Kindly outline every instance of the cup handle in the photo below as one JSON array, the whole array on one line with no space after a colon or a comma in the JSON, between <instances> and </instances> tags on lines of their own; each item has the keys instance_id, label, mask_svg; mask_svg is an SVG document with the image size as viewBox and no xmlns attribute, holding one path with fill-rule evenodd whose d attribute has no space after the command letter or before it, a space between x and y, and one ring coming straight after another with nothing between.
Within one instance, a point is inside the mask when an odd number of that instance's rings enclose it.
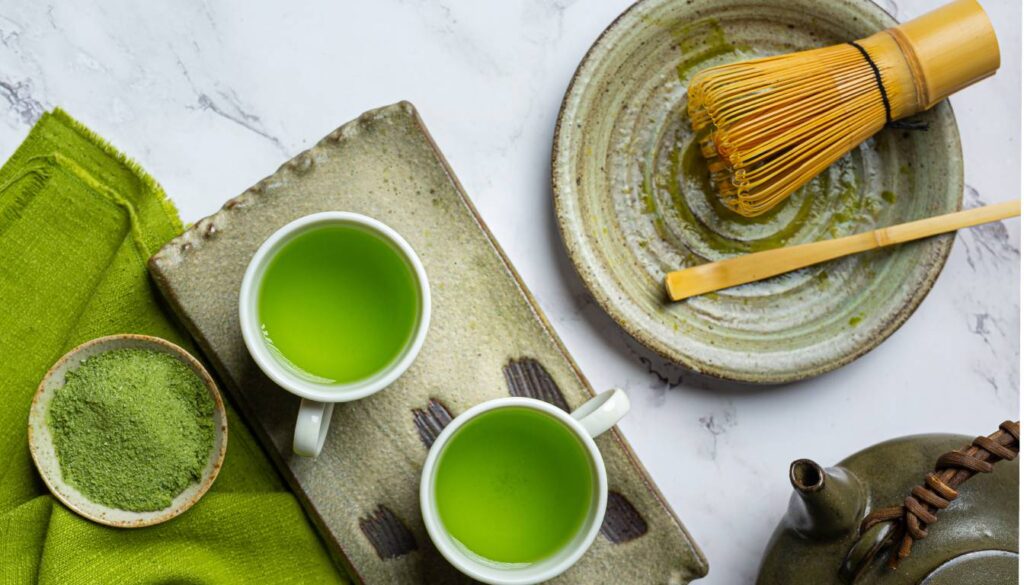
<instances>
[{"instance_id":1,"label":"cup handle","mask_svg":"<svg viewBox=\"0 0 1024 585\"><path fill-rule=\"evenodd\" d=\"M619 389L613 389L601 393L588 401L571 413L572 417L580 423L591 437L595 438L608 430L627 414L630 408L630 402L626 393Z\"/></svg>"},{"instance_id":2,"label":"cup handle","mask_svg":"<svg viewBox=\"0 0 1024 585\"><path fill-rule=\"evenodd\" d=\"M296 421L293 444L293 450L295 454L306 457L315 457L319 455L323 447L333 411L334 404L302 399Z\"/></svg>"}]
</instances>

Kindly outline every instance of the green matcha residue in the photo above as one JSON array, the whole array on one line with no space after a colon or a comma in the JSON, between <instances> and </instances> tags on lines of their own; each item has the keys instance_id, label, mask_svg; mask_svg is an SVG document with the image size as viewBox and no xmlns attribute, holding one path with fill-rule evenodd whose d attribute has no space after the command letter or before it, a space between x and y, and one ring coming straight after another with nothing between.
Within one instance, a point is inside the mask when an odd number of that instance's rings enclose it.
<instances>
[{"instance_id":1,"label":"green matcha residue","mask_svg":"<svg viewBox=\"0 0 1024 585\"><path fill-rule=\"evenodd\" d=\"M66 384L54 394L47 417L64 481L96 503L129 511L152 511L167 508L175 497L200 478L214 445L214 401L198 376L187 366L173 356L152 350L123 349L110 351L85 359L77 369L67 374Z\"/></svg>"}]
</instances>

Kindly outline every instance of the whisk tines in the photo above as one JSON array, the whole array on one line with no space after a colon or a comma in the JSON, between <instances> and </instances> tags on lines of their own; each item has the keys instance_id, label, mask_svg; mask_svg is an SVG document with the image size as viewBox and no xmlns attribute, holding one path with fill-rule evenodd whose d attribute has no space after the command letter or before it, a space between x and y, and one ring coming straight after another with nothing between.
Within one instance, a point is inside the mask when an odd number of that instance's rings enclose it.
<instances>
[{"instance_id":1,"label":"whisk tines","mask_svg":"<svg viewBox=\"0 0 1024 585\"><path fill-rule=\"evenodd\" d=\"M910 22L857 41L797 53L717 66L696 74L688 89L688 115L723 203L743 216L756 216L772 208L827 167L889 123L927 109L956 90L993 73L999 64L998 46L990 23L975 0L959 0ZM955 43L962 49L954 60L938 47Z\"/></svg>"}]
</instances>

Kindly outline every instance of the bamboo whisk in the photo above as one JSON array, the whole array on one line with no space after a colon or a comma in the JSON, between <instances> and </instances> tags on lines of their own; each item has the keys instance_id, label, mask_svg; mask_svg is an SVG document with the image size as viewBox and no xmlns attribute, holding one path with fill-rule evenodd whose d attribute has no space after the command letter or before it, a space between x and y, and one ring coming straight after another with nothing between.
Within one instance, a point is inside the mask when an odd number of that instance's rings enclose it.
<instances>
[{"instance_id":1,"label":"bamboo whisk","mask_svg":"<svg viewBox=\"0 0 1024 585\"><path fill-rule=\"evenodd\" d=\"M993 27L976 0L957 0L919 18L855 42L786 55L763 58L709 68L695 75L688 89L688 114L722 201L739 214L752 217L768 211L839 158L891 122L926 110L956 91L994 73L999 66L999 50Z\"/></svg>"}]
</instances>

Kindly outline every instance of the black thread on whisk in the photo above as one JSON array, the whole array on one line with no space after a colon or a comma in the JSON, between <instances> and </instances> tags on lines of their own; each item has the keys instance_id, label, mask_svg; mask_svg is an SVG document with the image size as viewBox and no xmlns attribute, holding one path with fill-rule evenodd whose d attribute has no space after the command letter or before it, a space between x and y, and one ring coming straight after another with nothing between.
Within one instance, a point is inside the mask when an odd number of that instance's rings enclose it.
<instances>
[{"instance_id":1,"label":"black thread on whisk","mask_svg":"<svg viewBox=\"0 0 1024 585\"><path fill-rule=\"evenodd\" d=\"M880 91L886 115L886 124L892 124L891 108L888 96L884 86L880 70L871 58L867 51L861 45L851 40L848 44L858 49L872 69L878 87Z\"/></svg>"},{"instance_id":2,"label":"black thread on whisk","mask_svg":"<svg viewBox=\"0 0 1024 585\"><path fill-rule=\"evenodd\" d=\"M907 130L928 130L929 126L927 122L918 120L913 120L893 121L891 113L891 105L882 79L881 72L866 50L862 46L852 41L847 43L858 49L873 71L877 86L880 92L886 115L886 126L896 129Z\"/></svg>"}]
</instances>

